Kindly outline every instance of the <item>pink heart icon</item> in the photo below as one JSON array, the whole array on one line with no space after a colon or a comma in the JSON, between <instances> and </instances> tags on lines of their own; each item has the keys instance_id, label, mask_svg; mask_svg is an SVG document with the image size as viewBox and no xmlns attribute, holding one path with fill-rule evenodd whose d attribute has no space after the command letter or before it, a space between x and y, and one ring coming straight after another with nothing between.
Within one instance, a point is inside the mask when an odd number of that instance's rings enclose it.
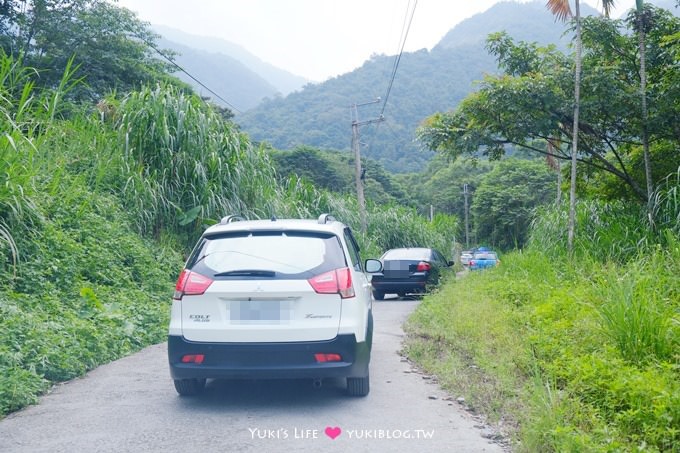
<instances>
[{"instance_id":1,"label":"pink heart icon","mask_svg":"<svg viewBox=\"0 0 680 453\"><path fill-rule=\"evenodd\" d=\"M340 435L342 431L340 427L331 427L329 426L325 428L325 434L329 437L334 440L336 438Z\"/></svg>"}]
</instances>

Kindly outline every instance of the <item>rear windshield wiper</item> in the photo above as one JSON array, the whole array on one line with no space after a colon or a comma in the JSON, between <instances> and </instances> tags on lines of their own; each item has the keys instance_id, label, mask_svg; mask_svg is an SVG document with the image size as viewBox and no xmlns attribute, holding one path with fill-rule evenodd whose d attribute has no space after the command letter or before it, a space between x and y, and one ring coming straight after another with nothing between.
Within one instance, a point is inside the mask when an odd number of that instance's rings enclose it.
<instances>
[{"instance_id":1,"label":"rear windshield wiper","mask_svg":"<svg viewBox=\"0 0 680 453\"><path fill-rule=\"evenodd\" d=\"M228 276L243 276L266 277L275 277L276 273L275 271L267 270L254 270L244 269L242 270L236 270L221 272L214 274L215 277Z\"/></svg>"}]
</instances>

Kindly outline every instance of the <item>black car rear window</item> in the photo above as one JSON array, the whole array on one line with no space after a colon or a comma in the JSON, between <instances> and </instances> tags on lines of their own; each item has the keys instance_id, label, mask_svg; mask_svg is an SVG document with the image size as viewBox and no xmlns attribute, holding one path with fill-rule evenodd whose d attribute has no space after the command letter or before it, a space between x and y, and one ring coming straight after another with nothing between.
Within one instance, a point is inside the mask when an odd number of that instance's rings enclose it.
<instances>
[{"instance_id":1,"label":"black car rear window","mask_svg":"<svg viewBox=\"0 0 680 453\"><path fill-rule=\"evenodd\" d=\"M276 278L307 278L347 266L341 244L338 238L334 234L286 231L257 231L206 237L194 252L189 263L191 269L203 275L210 276L220 275L224 278L243 278L248 276L241 271L261 271L253 272L253 276L259 278L266 274L270 274Z\"/></svg>"},{"instance_id":2,"label":"black car rear window","mask_svg":"<svg viewBox=\"0 0 680 453\"><path fill-rule=\"evenodd\" d=\"M431 251L428 249L413 248L411 249L393 249L386 252L383 256L382 260L423 260L427 261L431 260Z\"/></svg>"}]
</instances>

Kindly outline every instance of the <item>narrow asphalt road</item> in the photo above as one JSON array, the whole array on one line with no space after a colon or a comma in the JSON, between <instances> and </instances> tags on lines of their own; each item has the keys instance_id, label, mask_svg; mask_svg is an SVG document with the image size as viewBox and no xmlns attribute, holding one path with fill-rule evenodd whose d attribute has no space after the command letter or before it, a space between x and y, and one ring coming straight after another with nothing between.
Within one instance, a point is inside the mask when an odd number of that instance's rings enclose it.
<instances>
[{"instance_id":1,"label":"narrow asphalt road","mask_svg":"<svg viewBox=\"0 0 680 453\"><path fill-rule=\"evenodd\" d=\"M503 452L502 446L489 440L494 435L427 377L414 370L398 353L403 338L402 323L419 302L404 300L388 300L374 303L375 332L371 365L371 392L366 398L352 398L344 395L344 381L325 381L322 388L314 389L310 381L209 381L205 394L194 399L177 396L169 376L165 344L151 346L134 355L97 368L82 378L57 386L36 405L13 414L0 421L0 452L70 452L220 452L454 452Z\"/></svg>"}]
</instances>

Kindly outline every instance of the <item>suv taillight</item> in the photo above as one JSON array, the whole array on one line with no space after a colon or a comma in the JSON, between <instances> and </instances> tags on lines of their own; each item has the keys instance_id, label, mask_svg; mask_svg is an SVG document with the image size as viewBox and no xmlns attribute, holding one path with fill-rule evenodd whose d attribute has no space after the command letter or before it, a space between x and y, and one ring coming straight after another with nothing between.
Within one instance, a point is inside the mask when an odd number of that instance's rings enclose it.
<instances>
[{"instance_id":1,"label":"suv taillight","mask_svg":"<svg viewBox=\"0 0 680 453\"><path fill-rule=\"evenodd\" d=\"M202 295L212 283L213 280L200 274L191 271L185 268L180 275L177 281L174 294L172 299L180 300L185 295Z\"/></svg>"},{"instance_id":2,"label":"suv taillight","mask_svg":"<svg viewBox=\"0 0 680 453\"><path fill-rule=\"evenodd\" d=\"M418 272L424 272L429 271L431 270L431 266L430 263L422 261L418 263L416 270Z\"/></svg>"},{"instance_id":3,"label":"suv taillight","mask_svg":"<svg viewBox=\"0 0 680 453\"><path fill-rule=\"evenodd\" d=\"M309 279L308 281L312 287L317 293L324 294L340 294L342 298L348 298L356 296L354 290L352 283L350 268L341 268L321 274Z\"/></svg>"}]
</instances>

